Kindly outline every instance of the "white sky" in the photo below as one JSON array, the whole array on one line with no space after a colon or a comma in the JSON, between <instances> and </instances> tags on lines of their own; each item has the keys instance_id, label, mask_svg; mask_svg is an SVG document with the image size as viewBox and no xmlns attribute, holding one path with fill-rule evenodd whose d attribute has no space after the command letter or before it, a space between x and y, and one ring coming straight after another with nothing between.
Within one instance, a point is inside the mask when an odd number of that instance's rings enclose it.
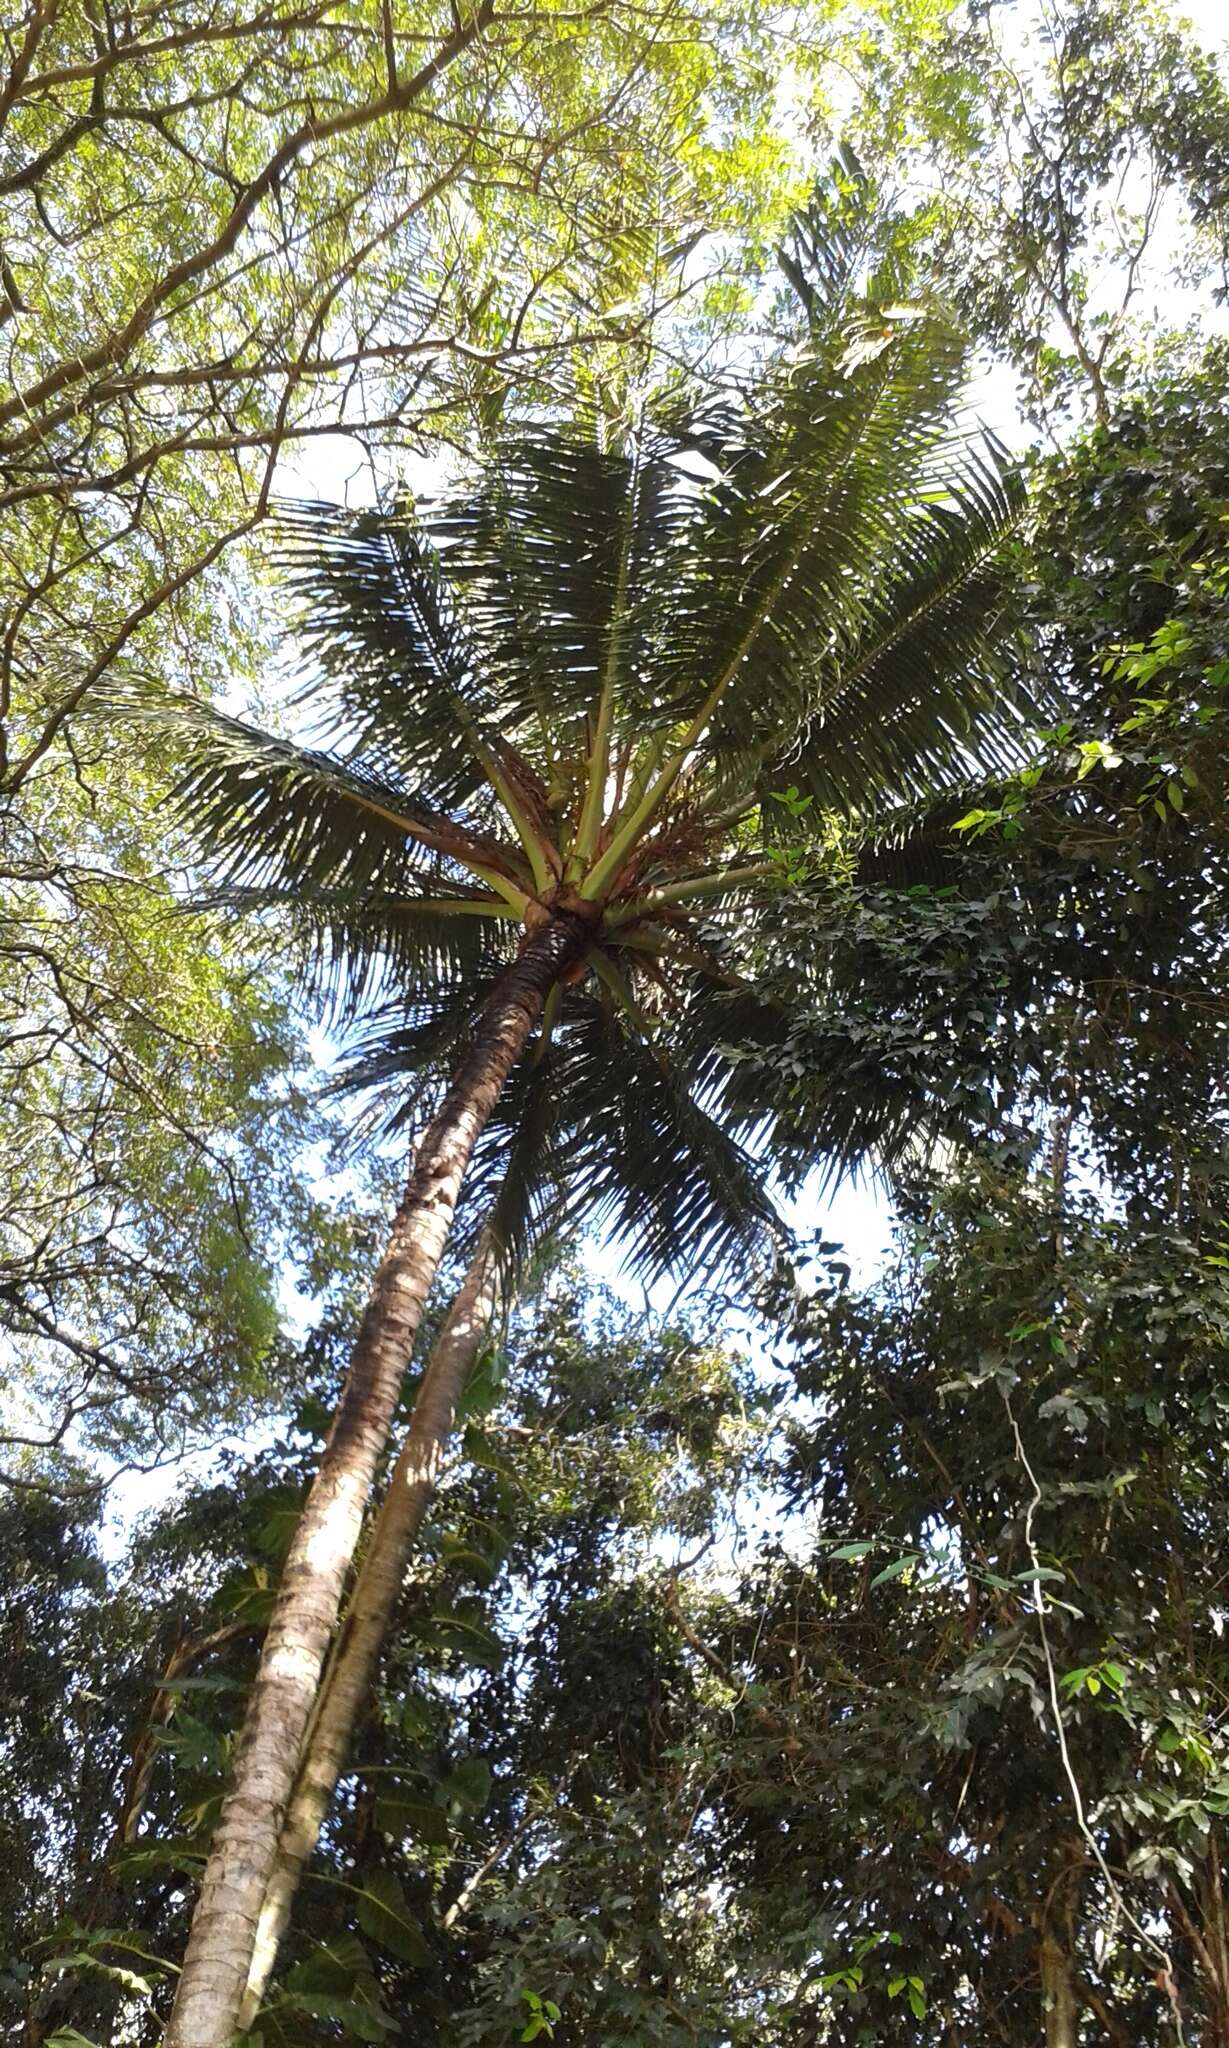
<instances>
[{"instance_id":1,"label":"white sky","mask_svg":"<svg viewBox=\"0 0 1229 2048\"><path fill-rule=\"evenodd\" d=\"M1223 50L1229 43L1229 8L1224 0L1187 0L1176 11L1178 20L1189 22L1203 42L1213 50ZM1123 0L1123 5L1129 11L1139 0Z\"/></svg>"}]
</instances>

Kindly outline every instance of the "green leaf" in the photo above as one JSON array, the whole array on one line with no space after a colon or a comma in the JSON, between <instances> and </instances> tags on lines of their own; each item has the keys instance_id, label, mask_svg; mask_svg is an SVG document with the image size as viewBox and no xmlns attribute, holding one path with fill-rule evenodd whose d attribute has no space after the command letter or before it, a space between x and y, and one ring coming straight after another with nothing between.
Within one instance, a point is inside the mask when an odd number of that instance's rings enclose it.
<instances>
[{"instance_id":1,"label":"green leaf","mask_svg":"<svg viewBox=\"0 0 1229 2048\"><path fill-rule=\"evenodd\" d=\"M314 2018L334 2021L363 2042L380 2043L395 2031L394 2022L374 2007L363 2002L320 1991L299 1990L283 1992L270 2001L267 2009L271 2017L278 2019L283 2012L302 2013Z\"/></svg>"},{"instance_id":2,"label":"green leaf","mask_svg":"<svg viewBox=\"0 0 1229 2048\"><path fill-rule=\"evenodd\" d=\"M376 1822L383 1832L399 1841L408 1836L428 1846L445 1847L452 1837L446 1813L437 1805L408 1798L396 1793L387 1793L377 1799L375 1809Z\"/></svg>"},{"instance_id":3,"label":"green leaf","mask_svg":"<svg viewBox=\"0 0 1229 2048\"><path fill-rule=\"evenodd\" d=\"M912 1553L894 1561L877 1573L870 1583L871 1589L898 1579L922 1561L920 1554Z\"/></svg>"},{"instance_id":4,"label":"green leaf","mask_svg":"<svg viewBox=\"0 0 1229 2048\"><path fill-rule=\"evenodd\" d=\"M427 1967L432 1962L432 1951L417 1923L410 1918L400 1882L393 1873L378 1871L368 1879L360 1895L358 1906L358 1917L361 1928L385 1950L417 1968Z\"/></svg>"},{"instance_id":5,"label":"green leaf","mask_svg":"<svg viewBox=\"0 0 1229 2048\"><path fill-rule=\"evenodd\" d=\"M449 1536L444 1539L442 1553L450 1567L481 1586L488 1586L494 1577L497 1568L490 1559L459 1538Z\"/></svg>"},{"instance_id":6,"label":"green leaf","mask_svg":"<svg viewBox=\"0 0 1229 2048\"><path fill-rule=\"evenodd\" d=\"M182 1705L177 1705L173 1717L167 1726L157 1731L156 1738L159 1746L175 1753L192 1769L220 1774L224 1772L227 1762L227 1748L223 1738Z\"/></svg>"},{"instance_id":7,"label":"green leaf","mask_svg":"<svg viewBox=\"0 0 1229 2048\"><path fill-rule=\"evenodd\" d=\"M483 1624L457 1615L445 1614L422 1631L422 1640L436 1643L439 1647L460 1657L463 1661L491 1671L499 1671L507 1656L506 1647L497 1635Z\"/></svg>"},{"instance_id":8,"label":"green leaf","mask_svg":"<svg viewBox=\"0 0 1229 2048\"><path fill-rule=\"evenodd\" d=\"M441 1795L464 1810L472 1812L480 1812L489 1799L492 1779L490 1765L483 1757L471 1756L458 1763L441 1787Z\"/></svg>"},{"instance_id":9,"label":"green leaf","mask_svg":"<svg viewBox=\"0 0 1229 2048\"><path fill-rule=\"evenodd\" d=\"M133 1995L145 1999L152 1995L153 1985L151 1980L119 1965L107 1964L97 1956L85 1950L65 1952L50 1959L43 1965L45 1973L58 1975L70 1972L83 1971L116 1982Z\"/></svg>"},{"instance_id":10,"label":"green leaf","mask_svg":"<svg viewBox=\"0 0 1229 2048\"><path fill-rule=\"evenodd\" d=\"M480 1467L510 1480L514 1478L512 1470L488 1435L471 1423L465 1430L462 1440L462 1451L466 1459Z\"/></svg>"},{"instance_id":11,"label":"green leaf","mask_svg":"<svg viewBox=\"0 0 1229 2048\"><path fill-rule=\"evenodd\" d=\"M560 2008L550 1999L543 1999L535 1990L523 1989L520 1994L521 1999L529 2008L527 2022L519 2038L523 2042L535 2040L542 2033L553 2039L555 2022L560 2018Z\"/></svg>"}]
</instances>

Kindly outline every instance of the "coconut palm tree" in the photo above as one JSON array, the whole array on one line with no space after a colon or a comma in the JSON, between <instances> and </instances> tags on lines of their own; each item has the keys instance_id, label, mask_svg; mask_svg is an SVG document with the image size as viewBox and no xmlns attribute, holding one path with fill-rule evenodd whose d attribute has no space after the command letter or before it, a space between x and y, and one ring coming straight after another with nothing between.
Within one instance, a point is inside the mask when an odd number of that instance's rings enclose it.
<instances>
[{"instance_id":1,"label":"coconut palm tree","mask_svg":"<svg viewBox=\"0 0 1229 2048\"><path fill-rule=\"evenodd\" d=\"M465 1386L497 1311L501 1244L495 1228L484 1228L461 1284L440 1329L422 1377L406 1437L393 1466L305 1732L300 1763L279 1834L276 1861L261 1905L248 1978L238 2016L239 2029L249 2029L261 2009L305 1865L314 1851L404 1583L405 1568L434 1491Z\"/></svg>"},{"instance_id":2,"label":"coconut palm tree","mask_svg":"<svg viewBox=\"0 0 1229 2048\"><path fill-rule=\"evenodd\" d=\"M301 896L357 989L381 971L417 993L406 1023L420 1068L442 1074L368 1302L331 1433L289 1554L202 1887L167 2039L168 2048L221 2048L234 2030L287 1803L366 1504L419 1321L473 1151L525 1059L567 1058L616 1024L625 1058L601 1099L641 1162L640 1190L629 1197L592 1146L596 1200L652 1212L656 1147L697 1100L654 1043L654 1016L724 988L721 936L760 914L801 850L823 852L838 819L930 791L1012 751L998 554L1020 496L993 447L951 437L963 348L943 319L897 303L888 278L851 307L863 243L855 226L817 237L803 224L790 259L806 282L808 328L798 349L742 390L689 415L676 402L604 444L578 429L540 426L498 443L469 487L394 517L303 509L291 520L286 566L327 727L311 750L180 699L155 713L183 752L179 799L210 854L245 885ZM687 1217L672 1219L658 1205L657 1236L688 1257Z\"/></svg>"},{"instance_id":3,"label":"coconut palm tree","mask_svg":"<svg viewBox=\"0 0 1229 2048\"><path fill-rule=\"evenodd\" d=\"M257 1931L252 1968L240 2016L241 2028L251 2024L261 2007L304 1867L316 1845L404 1583L406 1566L439 1477L465 1387L500 1303L531 1247L574 1217L606 1217L623 1241L628 1263L647 1280L674 1269L684 1246L691 1269L716 1280L736 1256L748 1268L770 1251L779 1230L763 1167L694 1096L672 1060L652 1052L619 1011L577 988L565 994L554 1033L512 1074L472 1160L466 1195L483 1215L467 1270L431 1349L402 1446L391 1468L309 1722ZM391 1102L382 1131L395 1132L404 1122L407 1083L418 1093L437 1032L406 1027L396 1002L368 1022L342 1085ZM340 964L355 961L354 933Z\"/></svg>"}]
</instances>

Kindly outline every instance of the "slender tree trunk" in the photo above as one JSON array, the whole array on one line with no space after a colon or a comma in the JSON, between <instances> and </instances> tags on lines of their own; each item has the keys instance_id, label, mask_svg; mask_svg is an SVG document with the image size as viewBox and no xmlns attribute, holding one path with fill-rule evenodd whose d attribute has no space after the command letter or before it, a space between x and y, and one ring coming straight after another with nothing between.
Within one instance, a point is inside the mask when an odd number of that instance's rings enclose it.
<instances>
[{"instance_id":1,"label":"slender tree trunk","mask_svg":"<svg viewBox=\"0 0 1229 2048\"><path fill-rule=\"evenodd\" d=\"M1046 2048L1077 2048L1078 2006L1070 1957L1050 1926L1045 1926L1042 1931L1038 1951L1042 1993Z\"/></svg>"},{"instance_id":2,"label":"slender tree trunk","mask_svg":"<svg viewBox=\"0 0 1229 2048\"><path fill-rule=\"evenodd\" d=\"M590 927L566 909L550 916L495 986L439 1111L424 1134L366 1307L333 1426L289 1551L194 1916L164 2048L229 2048L251 1967L258 1920L274 1867L281 1830L361 1523L427 1295L446 1242L465 1168L516 1059L525 1045L548 991L585 948Z\"/></svg>"},{"instance_id":3,"label":"slender tree trunk","mask_svg":"<svg viewBox=\"0 0 1229 2048\"><path fill-rule=\"evenodd\" d=\"M1036 1916L1038 1969L1041 1983L1045 2048L1077 2048L1080 2016L1084 2001L1075 1958L1076 1918L1082 1890L1083 1843L1074 1837L1061 1844L1062 1863Z\"/></svg>"},{"instance_id":4,"label":"slender tree trunk","mask_svg":"<svg viewBox=\"0 0 1229 2048\"><path fill-rule=\"evenodd\" d=\"M1209 2002L1215 2009L1216 2048L1229 2041L1229 1939L1227 1935L1223 1885L1216 1834L1214 1827L1210 1832L1205 1860L1204 1901L1204 1917L1209 1933L1209 1944L1213 1960L1212 1982L1209 1988Z\"/></svg>"},{"instance_id":5,"label":"slender tree trunk","mask_svg":"<svg viewBox=\"0 0 1229 2048\"><path fill-rule=\"evenodd\" d=\"M304 1742L303 1757L282 1830L275 1869L261 1910L250 1976L239 2017L240 2029L250 2028L263 2000L304 1867L316 1847L402 1586L406 1564L433 1493L454 1424L457 1406L494 1312L498 1288L498 1245L486 1230L435 1342L415 1405L410 1427L382 1502Z\"/></svg>"}]
</instances>

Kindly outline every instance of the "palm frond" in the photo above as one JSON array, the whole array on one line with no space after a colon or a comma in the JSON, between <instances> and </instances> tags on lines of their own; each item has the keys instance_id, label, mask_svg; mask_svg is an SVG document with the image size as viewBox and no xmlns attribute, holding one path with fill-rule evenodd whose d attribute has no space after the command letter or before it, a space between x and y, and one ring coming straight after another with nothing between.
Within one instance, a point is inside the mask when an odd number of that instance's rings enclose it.
<instances>
[{"instance_id":1,"label":"palm frond","mask_svg":"<svg viewBox=\"0 0 1229 2048\"><path fill-rule=\"evenodd\" d=\"M685 1029L693 1055L692 1087L719 1122L772 1162L775 1176L792 1192L814 1174L821 1193L864 1171L891 1178L906 1160L915 1162L929 1155L950 1119L919 1076L896 1070L882 1058L879 1045L858 1042L856 1019L846 1028L832 989L800 988L791 1001L755 988L710 987L693 992Z\"/></svg>"},{"instance_id":2,"label":"palm frond","mask_svg":"<svg viewBox=\"0 0 1229 2048\"><path fill-rule=\"evenodd\" d=\"M645 667L662 632L697 494L676 462L678 443L666 434L645 428L634 448L614 453L558 429L503 438L493 449L475 491L423 509L424 525L443 565L463 593L466 612L508 713L521 734L546 729L548 752L555 737L563 754L577 745L577 727L597 703L603 677L614 667L616 692L625 707L639 704L645 690Z\"/></svg>"},{"instance_id":3,"label":"palm frond","mask_svg":"<svg viewBox=\"0 0 1229 2048\"><path fill-rule=\"evenodd\" d=\"M798 344L688 413L677 388L635 429L538 422L495 437L466 485L388 516L299 505L285 514L281 554L322 745L301 748L180 698L153 709L181 764L176 795L238 906L288 915L300 931L313 978L356 1033L339 1086L358 1091L360 1135L403 1130L428 1116L519 933L492 913L505 902L529 930L554 916L585 916L588 980L551 992L548 1030L513 1073L476 1153L469 1199L479 1209L501 1182L501 1230L515 1248L554 1219L608 1225L648 1272L745 1259L776 1227L765 1174L823 1157L839 1172L867 1154L888 1165L943 1121L925 1047L862 1045L836 1014L852 1000L853 953L836 945L781 988L748 988L725 971L725 949L748 954L776 875L747 839L802 838L824 852L845 829L1013 764L1020 696L1000 557L1022 502L1018 478L995 445L962 443L954 433L966 345L941 306L897 296L891 233L855 160L846 158L790 237L781 261L806 313ZM806 796L775 809L766 797L792 781Z\"/></svg>"},{"instance_id":4,"label":"palm frond","mask_svg":"<svg viewBox=\"0 0 1229 2048\"><path fill-rule=\"evenodd\" d=\"M590 1000L582 1007L564 1043L565 1085L588 1103L587 1112L567 1138L564 1214L584 1216L614 1231L628 1249L629 1264L649 1276L671 1274L691 1265L712 1277L725 1271L735 1259L750 1261L763 1254L781 1226L765 1187L766 1172L702 1104L671 1053L627 1029L618 1013Z\"/></svg>"},{"instance_id":5,"label":"palm frond","mask_svg":"<svg viewBox=\"0 0 1229 2048\"><path fill-rule=\"evenodd\" d=\"M492 970L487 976L458 974L413 991L405 991L367 1012L347 1046L331 1092L365 1098L351 1135L355 1144L380 1141L420 1129L434 1112L458 1056L471 1032L496 975Z\"/></svg>"},{"instance_id":6,"label":"palm frond","mask_svg":"<svg viewBox=\"0 0 1229 2048\"><path fill-rule=\"evenodd\" d=\"M450 897L434 898L412 893L237 887L209 891L195 899L198 907L277 917L299 955L301 978L324 1003L329 1022L341 1028L380 1011L394 998L400 1015L447 992L486 986L516 950L503 918L486 914L490 902L476 891L457 890Z\"/></svg>"},{"instance_id":7,"label":"palm frond","mask_svg":"<svg viewBox=\"0 0 1229 2048\"><path fill-rule=\"evenodd\" d=\"M173 741L180 761L170 796L220 874L249 885L281 883L352 890L390 888L412 876L417 884L443 877L463 878L466 857L508 872L516 863L499 841L437 812L404 782L376 776L317 751L267 733L189 697L144 702L116 694L108 703L112 714L153 722Z\"/></svg>"},{"instance_id":8,"label":"palm frond","mask_svg":"<svg viewBox=\"0 0 1229 2048\"><path fill-rule=\"evenodd\" d=\"M302 504L284 511L279 559L295 609L293 628L306 676L300 697L317 708L330 740L429 793L433 804L456 815L476 803L490 816L490 786L473 744L475 734L507 732L507 706L494 698L481 647L472 645L454 579L443 572L420 518L408 507L396 514L352 513L328 505Z\"/></svg>"},{"instance_id":9,"label":"palm frond","mask_svg":"<svg viewBox=\"0 0 1229 2048\"><path fill-rule=\"evenodd\" d=\"M872 802L930 795L980 772L1004 772L1017 762L1022 715L1038 710L1026 697L1003 616L1007 593L1003 549L1025 506L1020 473L994 442L968 451L924 501L901 516L893 545L867 582L858 637L849 647L830 650L811 672L817 708L787 752L770 764L771 783L788 773L823 804L849 811Z\"/></svg>"},{"instance_id":10,"label":"palm frond","mask_svg":"<svg viewBox=\"0 0 1229 2048\"><path fill-rule=\"evenodd\" d=\"M859 647L883 562L896 550L901 522L913 509L945 427L963 361L963 345L941 324L926 321L876 334L871 351L859 326L845 329L845 344L862 337L865 352L854 362L828 342L807 353L745 407L736 436L693 532L691 573L675 594L663 693L677 718L693 716L708 698L716 701L708 739L714 761L723 771L775 735L800 730L816 708L817 662L838 668Z\"/></svg>"},{"instance_id":11,"label":"palm frond","mask_svg":"<svg viewBox=\"0 0 1229 2048\"><path fill-rule=\"evenodd\" d=\"M881 222L871 182L852 147L842 147L816 184L808 204L798 209L777 252L779 265L805 315L812 334L820 333L846 314L852 299L865 296L871 284L867 269L877 254ZM886 285L887 279L881 276L876 281Z\"/></svg>"},{"instance_id":12,"label":"palm frond","mask_svg":"<svg viewBox=\"0 0 1229 2048\"><path fill-rule=\"evenodd\" d=\"M614 1232L632 1268L650 1278L677 1271L692 1260L708 1274L722 1271L737 1254L747 1259L763 1252L779 1225L759 1167L692 1095L674 1063L624 1023L617 1011L587 993L572 994L542 1066L528 1074L504 1112L512 1128L533 1133L532 1175L521 1172L526 1191L536 1187L536 1225L593 1224Z\"/></svg>"},{"instance_id":13,"label":"palm frond","mask_svg":"<svg viewBox=\"0 0 1229 2048\"><path fill-rule=\"evenodd\" d=\"M568 1155L560 1143L560 1127L570 1108L547 1048L542 1057L525 1062L515 1070L494 1119L477 1146L466 1185L460 1232L463 1246L487 1220L501 1248L509 1276L518 1274L558 1221L560 1200L559 1165Z\"/></svg>"}]
</instances>

